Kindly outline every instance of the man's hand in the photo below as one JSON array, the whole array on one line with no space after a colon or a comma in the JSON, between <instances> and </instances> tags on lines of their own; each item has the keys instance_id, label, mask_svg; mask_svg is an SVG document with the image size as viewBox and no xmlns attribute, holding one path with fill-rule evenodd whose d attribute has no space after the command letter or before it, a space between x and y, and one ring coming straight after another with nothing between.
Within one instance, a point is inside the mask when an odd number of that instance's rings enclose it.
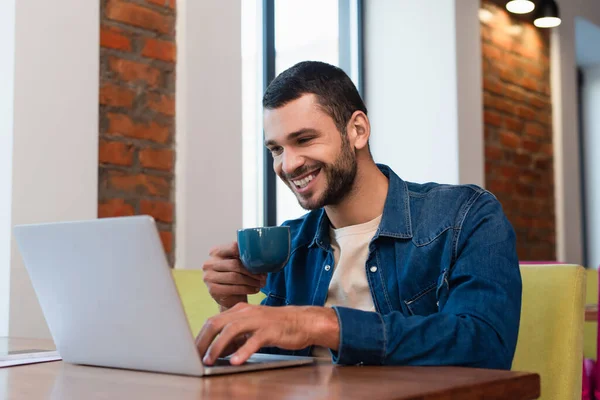
<instances>
[{"instance_id":1,"label":"man's hand","mask_svg":"<svg viewBox=\"0 0 600 400\"><path fill-rule=\"evenodd\" d=\"M230 309L212 318L205 323L196 340L198 351L206 365L212 365L219 357L235 351L230 361L235 365L243 364L253 354L263 347L277 347L289 350L298 350L313 345L317 345L337 350L339 346L339 325L336 313L333 309L321 307L298 307L294 306L278 307L257 306L240 303Z\"/></svg>"},{"instance_id":2,"label":"man's hand","mask_svg":"<svg viewBox=\"0 0 600 400\"><path fill-rule=\"evenodd\" d=\"M260 289L266 284L266 275L254 275L244 268L239 258L239 254L237 242L228 245L215 247L210 252L211 258L205 262L202 268L204 272L204 281L208 288L210 294L216 302L220 305L222 310L230 308L241 302L247 303L247 295L258 293Z\"/></svg>"}]
</instances>

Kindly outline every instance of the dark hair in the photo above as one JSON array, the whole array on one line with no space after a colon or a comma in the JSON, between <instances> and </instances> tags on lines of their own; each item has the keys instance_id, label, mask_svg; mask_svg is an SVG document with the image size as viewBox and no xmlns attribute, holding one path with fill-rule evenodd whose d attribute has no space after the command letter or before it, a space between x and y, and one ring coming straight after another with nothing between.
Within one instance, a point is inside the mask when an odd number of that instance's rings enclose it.
<instances>
[{"instance_id":1,"label":"dark hair","mask_svg":"<svg viewBox=\"0 0 600 400\"><path fill-rule=\"evenodd\" d=\"M311 61L303 61L286 70L276 77L268 86L263 97L263 108L268 109L277 109L306 94L312 94L316 95L319 103L327 114L331 116L340 132L346 133L346 125L355 111L361 111L367 114L367 109L357 89L349 77L342 69L323 62Z\"/></svg>"}]
</instances>

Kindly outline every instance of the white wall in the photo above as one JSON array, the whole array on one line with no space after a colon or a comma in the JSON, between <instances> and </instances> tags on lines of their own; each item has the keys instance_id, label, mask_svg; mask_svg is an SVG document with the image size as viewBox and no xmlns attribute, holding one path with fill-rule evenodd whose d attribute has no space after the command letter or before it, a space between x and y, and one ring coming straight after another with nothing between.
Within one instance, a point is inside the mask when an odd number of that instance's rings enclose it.
<instances>
[{"instance_id":1,"label":"white wall","mask_svg":"<svg viewBox=\"0 0 600 400\"><path fill-rule=\"evenodd\" d=\"M176 105L177 143L176 211L177 215L176 234L176 264L178 268L199 268L207 258L210 247L235 240L236 232L242 225L242 153L241 20L241 0L230 1L214 0L181 0L177 2L178 10L177 34L178 52Z\"/></svg>"},{"instance_id":2,"label":"white wall","mask_svg":"<svg viewBox=\"0 0 600 400\"><path fill-rule=\"evenodd\" d=\"M14 33L15 11L15 0L6 0L0 7L0 48L4 54L0 60L0 110L0 337L8 335L9 320L10 286L10 257L11 223L11 207L13 131L14 65Z\"/></svg>"},{"instance_id":3,"label":"white wall","mask_svg":"<svg viewBox=\"0 0 600 400\"><path fill-rule=\"evenodd\" d=\"M15 46L13 158L12 169L12 222L4 216L1 229L18 224L97 218L98 158L99 5L97 1L63 0L60 6L44 0L18 0L16 4ZM49 332L14 240L11 247L10 308L9 335L22 337L49 337ZM3 257L0 262L7 263L6 253L0 253Z\"/></svg>"},{"instance_id":4,"label":"white wall","mask_svg":"<svg viewBox=\"0 0 600 400\"><path fill-rule=\"evenodd\" d=\"M481 66L481 55L478 13L479 0L442 0L434 2L403 0L379 0L365 2L365 97L373 129L371 146L376 161L389 164L402 178L416 182L435 181L446 183L467 183L484 184Z\"/></svg>"},{"instance_id":5,"label":"white wall","mask_svg":"<svg viewBox=\"0 0 600 400\"><path fill-rule=\"evenodd\" d=\"M600 110L600 65L584 69L583 114L584 144L584 168L586 180L586 221L588 249L587 256L588 265L595 268L600 266L600 114L597 110Z\"/></svg>"},{"instance_id":6,"label":"white wall","mask_svg":"<svg viewBox=\"0 0 600 400\"><path fill-rule=\"evenodd\" d=\"M559 0L562 23L558 28L553 29L551 37L551 79L553 108L555 187L557 235L557 260L580 264L583 264L581 191L579 145L579 124L577 112L576 48L575 21L577 17L583 17L600 27L600 2L593 0Z\"/></svg>"}]
</instances>

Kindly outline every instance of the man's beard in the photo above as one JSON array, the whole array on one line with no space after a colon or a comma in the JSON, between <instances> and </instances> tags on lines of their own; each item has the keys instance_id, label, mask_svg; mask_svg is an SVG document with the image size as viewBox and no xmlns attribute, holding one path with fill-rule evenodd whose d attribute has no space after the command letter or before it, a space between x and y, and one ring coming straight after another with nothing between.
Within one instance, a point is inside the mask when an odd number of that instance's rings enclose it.
<instances>
[{"instance_id":1,"label":"man's beard","mask_svg":"<svg viewBox=\"0 0 600 400\"><path fill-rule=\"evenodd\" d=\"M351 192L353 188L357 172L357 166L356 155L352 150L347 137L343 134L340 154L333 164L318 163L308 167L303 167L291 174L285 176L287 185L293 185L290 178L302 175L309 171L320 169L320 174L323 174L326 179L326 187L324 192L316 199L306 199L294 192L301 207L307 210L312 210L341 203Z\"/></svg>"}]
</instances>

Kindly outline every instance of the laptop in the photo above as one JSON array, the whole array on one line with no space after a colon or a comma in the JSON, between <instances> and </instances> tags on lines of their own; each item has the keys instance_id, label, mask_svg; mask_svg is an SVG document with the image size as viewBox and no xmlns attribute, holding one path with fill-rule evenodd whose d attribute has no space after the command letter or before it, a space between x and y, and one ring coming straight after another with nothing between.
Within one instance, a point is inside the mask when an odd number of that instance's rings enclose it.
<instances>
[{"instance_id":1,"label":"laptop","mask_svg":"<svg viewBox=\"0 0 600 400\"><path fill-rule=\"evenodd\" d=\"M203 376L305 365L314 362L311 357L303 357L256 354L246 363L240 366L230 365L225 357L214 366L205 366L196 350L195 342L168 265L154 220L149 215L79 221L16 226L13 233L59 354L65 362L77 364L197 376Z\"/></svg>"}]
</instances>

